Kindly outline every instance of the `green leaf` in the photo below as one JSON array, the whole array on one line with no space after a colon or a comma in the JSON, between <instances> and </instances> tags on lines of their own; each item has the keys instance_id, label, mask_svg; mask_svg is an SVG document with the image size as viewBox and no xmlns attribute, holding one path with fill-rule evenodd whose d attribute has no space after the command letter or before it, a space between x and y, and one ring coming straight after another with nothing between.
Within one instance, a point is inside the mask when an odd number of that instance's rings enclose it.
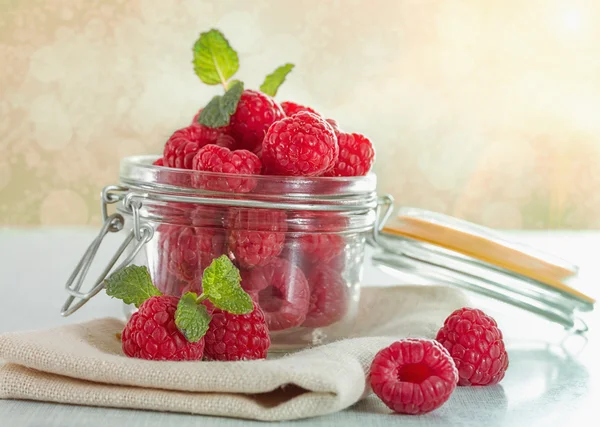
<instances>
[{"instance_id":1,"label":"green leaf","mask_svg":"<svg viewBox=\"0 0 600 427\"><path fill-rule=\"evenodd\" d=\"M117 271L108 277L104 282L106 293L111 297L120 299L127 304L134 304L137 308L145 301L153 296L159 296L163 294L153 285L148 269L144 266L132 265Z\"/></svg>"},{"instance_id":2,"label":"green leaf","mask_svg":"<svg viewBox=\"0 0 600 427\"><path fill-rule=\"evenodd\" d=\"M288 63L284 65L277 68L273 73L268 75L265 79L263 83L260 87L260 90L264 93L271 96L275 96L278 89L285 80L286 76L291 72L294 67L294 64Z\"/></svg>"},{"instance_id":3,"label":"green leaf","mask_svg":"<svg viewBox=\"0 0 600 427\"><path fill-rule=\"evenodd\" d=\"M239 67L238 55L221 32L215 29L211 29L210 31L201 33L199 38L195 43L193 49L194 56L193 61L195 72L204 83L211 85L222 84L226 87L228 79L236 73Z\"/></svg>"},{"instance_id":4,"label":"green leaf","mask_svg":"<svg viewBox=\"0 0 600 427\"><path fill-rule=\"evenodd\" d=\"M251 312L254 308L251 298L240 286L241 279L239 271L233 264L226 255L223 255L213 261L210 266L205 269L203 275L202 283L204 294L216 307L234 314L246 314Z\"/></svg>"},{"instance_id":5,"label":"green leaf","mask_svg":"<svg viewBox=\"0 0 600 427\"><path fill-rule=\"evenodd\" d=\"M180 298L175 314L175 323L177 327L189 342L197 342L205 335L208 329L211 318L205 306L197 302L197 295L192 292L188 292Z\"/></svg>"},{"instance_id":6,"label":"green leaf","mask_svg":"<svg viewBox=\"0 0 600 427\"><path fill-rule=\"evenodd\" d=\"M231 115L235 113L239 101L244 89L243 83L236 80L231 82L230 86L226 93L222 96L215 96L202 110L198 119L199 123L212 128L216 128L228 125L229 124Z\"/></svg>"}]
</instances>

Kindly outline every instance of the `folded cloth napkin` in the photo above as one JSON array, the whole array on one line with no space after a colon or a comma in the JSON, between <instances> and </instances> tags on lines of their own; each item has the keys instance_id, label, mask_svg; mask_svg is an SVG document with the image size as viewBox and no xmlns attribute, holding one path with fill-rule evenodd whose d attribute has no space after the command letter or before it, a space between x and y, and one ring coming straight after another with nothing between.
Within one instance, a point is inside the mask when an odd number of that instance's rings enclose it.
<instances>
[{"instance_id":1,"label":"folded cloth napkin","mask_svg":"<svg viewBox=\"0 0 600 427\"><path fill-rule=\"evenodd\" d=\"M455 309L467 304L467 299L459 290L441 286L399 286L363 288L356 328L350 338L277 358L265 360L237 362L159 362L128 358L123 355L116 333L124 328L122 320L107 318L46 330L5 334L0 336L0 359L5 362L0 367L0 399L21 399L106 407L130 408L213 415L262 420L291 420L332 413L351 406L369 393L367 378L369 366L377 351L402 337L433 337L445 318Z\"/></svg>"}]
</instances>

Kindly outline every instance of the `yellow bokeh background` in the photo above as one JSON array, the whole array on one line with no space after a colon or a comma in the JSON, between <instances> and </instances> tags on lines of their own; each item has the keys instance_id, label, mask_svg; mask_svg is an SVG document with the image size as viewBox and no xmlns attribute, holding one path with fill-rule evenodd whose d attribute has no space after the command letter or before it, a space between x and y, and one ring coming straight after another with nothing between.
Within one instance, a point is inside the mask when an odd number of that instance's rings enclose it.
<instances>
[{"instance_id":1,"label":"yellow bokeh background","mask_svg":"<svg viewBox=\"0 0 600 427\"><path fill-rule=\"evenodd\" d=\"M99 224L98 194L102 186L118 182L118 160L125 155L160 152L163 143L173 131L188 124L197 110L219 90L205 85L193 74L191 48L199 33L213 27L222 30L240 55L241 67L237 77L256 89L266 74L287 61L297 65L276 98L304 103L337 120L344 129L369 135L376 145L380 191L393 194L399 205L428 208L500 228L592 228L600 226L600 4L595 0L460 0L254 0L250 1L102 0L21 0L0 3L0 225L34 225Z\"/></svg>"}]
</instances>

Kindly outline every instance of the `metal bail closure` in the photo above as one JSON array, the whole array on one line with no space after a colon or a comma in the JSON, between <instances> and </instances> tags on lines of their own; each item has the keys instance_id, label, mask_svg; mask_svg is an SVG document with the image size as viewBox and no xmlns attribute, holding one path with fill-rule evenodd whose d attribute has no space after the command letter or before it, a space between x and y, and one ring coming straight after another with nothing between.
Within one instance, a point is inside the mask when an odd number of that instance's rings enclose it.
<instances>
[{"instance_id":1,"label":"metal bail closure","mask_svg":"<svg viewBox=\"0 0 600 427\"><path fill-rule=\"evenodd\" d=\"M371 238L373 246L378 246L379 235L388 220L393 213L394 205L394 198L390 194L386 194L377 198L377 202L376 213L376 221L373 229L373 233Z\"/></svg>"},{"instance_id":2,"label":"metal bail closure","mask_svg":"<svg viewBox=\"0 0 600 427\"><path fill-rule=\"evenodd\" d=\"M132 262L143 246L152 238L154 229L151 226L134 221L134 226L113 256L94 284L90 291L83 293L80 290L90 267L105 236L110 232L117 232L123 229L124 223L124 218L118 212L106 217L106 219L99 233L87 249L68 280L65 286L67 292L70 296L67 299L61 310L61 315L65 317L75 312L94 296L100 292L104 286L104 280L110 272L123 253L135 238L136 242L131 251L124 261L114 270L117 271L125 267ZM73 303L76 298L79 299L74 305Z\"/></svg>"}]
</instances>

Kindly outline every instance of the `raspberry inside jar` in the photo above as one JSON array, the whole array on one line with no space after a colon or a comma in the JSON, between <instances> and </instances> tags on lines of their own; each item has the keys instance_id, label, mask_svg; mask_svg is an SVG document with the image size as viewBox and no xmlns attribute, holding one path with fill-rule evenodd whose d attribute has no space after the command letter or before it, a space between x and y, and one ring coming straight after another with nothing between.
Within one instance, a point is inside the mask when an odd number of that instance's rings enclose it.
<instances>
[{"instance_id":1,"label":"raspberry inside jar","mask_svg":"<svg viewBox=\"0 0 600 427\"><path fill-rule=\"evenodd\" d=\"M240 271L241 284L264 313L272 343L269 351L287 351L341 339L351 334L357 310L365 242L375 228L377 200L375 193L376 180L373 174L357 177L298 177L246 175L178 169L153 165L157 156L137 156L123 159L121 166L121 185L128 188L127 201L118 205L119 212L132 224L136 221L153 226L154 236L134 259L133 264L147 266L153 279L165 294L179 296L188 291L202 292L202 272L210 257L226 254ZM252 179L253 186L198 186L197 182L226 182L229 178L239 180ZM139 208L137 221L130 209L134 202Z\"/></svg>"},{"instance_id":2,"label":"raspberry inside jar","mask_svg":"<svg viewBox=\"0 0 600 427\"><path fill-rule=\"evenodd\" d=\"M307 279L300 268L284 259L278 258L261 268L242 273L242 286L258 303L264 311L268 327L272 331L286 330L301 325L306 318L309 306L310 294Z\"/></svg>"}]
</instances>

